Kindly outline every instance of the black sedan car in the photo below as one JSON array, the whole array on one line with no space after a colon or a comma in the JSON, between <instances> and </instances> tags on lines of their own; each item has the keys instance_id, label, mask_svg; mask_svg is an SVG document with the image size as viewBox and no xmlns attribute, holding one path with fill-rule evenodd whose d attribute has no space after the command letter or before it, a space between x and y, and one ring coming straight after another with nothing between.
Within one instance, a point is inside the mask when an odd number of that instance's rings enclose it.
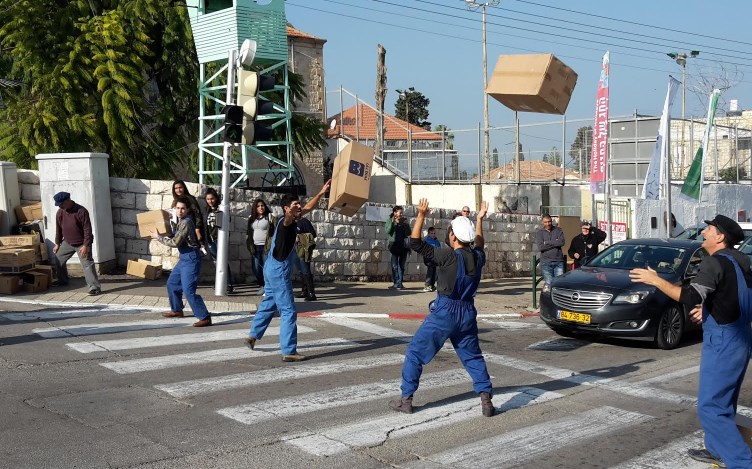
<instances>
[{"instance_id":1,"label":"black sedan car","mask_svg":"<svg viewBox=\"0 0 752 469\"><path fill-rule=\"evenodd\" d=\"M629 271L634 268L652 267L662 277L673 283L686 282L696 274L700 262L707 254L700 241L669 239L634 239L620 242L609 247L592 258L582 267L555 278L552 283L550 292L542 293L540 317L551 329L562 335L568 336L576 332L592 333L607 336L654 341L657 346L663 349L672 349L678 345L685 331L702 327L691 322L683 307L652 286L640 283L633 283L629 277Z\"/></svg>"}]
</instances>

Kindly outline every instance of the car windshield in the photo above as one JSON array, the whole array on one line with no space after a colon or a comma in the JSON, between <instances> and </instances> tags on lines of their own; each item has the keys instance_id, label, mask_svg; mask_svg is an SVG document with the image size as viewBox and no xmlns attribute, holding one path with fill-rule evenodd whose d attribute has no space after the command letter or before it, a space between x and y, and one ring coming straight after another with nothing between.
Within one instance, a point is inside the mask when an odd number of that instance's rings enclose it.
<instances>
[{"instance_id":1,"label":"car windshield","mask_svg":"<svg viewBox=\"0 0 752 469\"><path fill-rule=\"evenodd\" d=\"M747 237L743 243L738 247L738 250L744 254L749 255L747 256L752 256L752 238L748 237Z\"/></svg>"},{"instance_id":2,"label":"car windshield","mask_svg":"<svg viewBox=\"0 0 752 469\"><path fill-rule=\"evenodd\" d=\"M631 244L616 244L603 251L586 264L591 267L604 267L622 269L644 268L649 267L660 273L676 273L681 265L687 251L685 248L666 246Z\"/></svg>"},{"instance_id":3,"label":"car windshield","mask_svg":"<svg viewBox=\"0 0 752 469\"><path fill-rule=\"evenodd\" d=\"M673 238L678 239L695 240L702 241L703 237L701 233L707 225L703 225L693 226L687 228L676 236ZM748 228L744 228L743 231L745 240L749 240L752 236L752 229ZM752 250L751 252L748 254L752 254Z\"/></svg>"}]
</instances>

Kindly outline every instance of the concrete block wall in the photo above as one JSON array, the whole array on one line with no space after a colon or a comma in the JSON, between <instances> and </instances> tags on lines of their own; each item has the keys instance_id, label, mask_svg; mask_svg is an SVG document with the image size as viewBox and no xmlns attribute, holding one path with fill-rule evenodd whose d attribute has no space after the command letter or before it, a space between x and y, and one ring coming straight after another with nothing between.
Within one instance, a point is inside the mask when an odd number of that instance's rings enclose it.
<instances>
[{"instance_id":1,"label":"concrete block wall","mask_svg":"<svg viewBox=\"0 0 752 469\"><path fill-rule=\"evenodd\" d=\"M386 246L385 221L367 221L364 207L352 218L324 210L327 200L322 200L319 208L308 215L317 230L316 248L313 266L317 279L329 281L337 280L384 281L391 279L390 254ZM116 256L118 266L126 267L128 259L140 258L160 262L165 269L170 269L178 262L178 252L155 241L138 238L136 214L148 210L169 209L172 202L172 181L110 178L110 194L113 217ZM484 277L491 278L530 276L532 255L536 253L534 244L535 234L540 226L539 215L490 214L484 223L487 258ZM253 279L250 254L245 246L245 233L253 202L258 197L264 198L277 215L282 214L278 204L281 195L233 189L229 192L231 216L229 256L231 271L236 282L247 282ZM424 224L424 232L430 226L436 226L438 239L443 240L455 210L433 209ZM39 201L38 180L35 171L19 170L19 183L26 202ZM420 256L413 252L408 258L406 269L406 280L420 281L425 279L425 266ZM187 183L189 192L197 196L204 211L203 194L206 188L194 183ZM201 281L212 281L214 273L213 262L206 258ZM412 226L417 212L415 206L406 206L405 215ZM371 204L380 207L389 207L383 204Z\"/></svg>"}]
</instances>

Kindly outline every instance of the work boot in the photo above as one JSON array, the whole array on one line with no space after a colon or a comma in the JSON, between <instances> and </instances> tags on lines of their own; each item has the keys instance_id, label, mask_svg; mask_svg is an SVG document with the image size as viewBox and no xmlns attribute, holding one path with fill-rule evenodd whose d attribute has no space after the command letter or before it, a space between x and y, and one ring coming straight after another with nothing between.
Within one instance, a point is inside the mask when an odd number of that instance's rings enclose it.
<instances>
[{"instance_id":1,"label":"work boot","mask_svg":"<svg viewBox=\"0 0 752 469\"><path fill-rule=\"evenodd\" d=\"M481 392L480 395L482 410L482 415L486 417L491 417L495 415L496 411L495 407L494 407L491 399L491 395L487 392Z\"/></svg>"},{"instance_id":2,"label":"work boot","mask_svg":"<svg viewBox=\"0 0 752 469\"><path fill-rule=\"evenodd\" d=\"M307 274L304 278L305 285L307 286L307 295L305 298L306 301L317 301L317 298L315 294L315 290L313 276L312 274Z\"/></svg>"},{"instance_id":3,"label":"work boot","mask_svg":"<svg viewBox=\"0 0 752 469\"><path fill-rule=\"evenodd\" d=\"M211 315L206 318L193 323L192 327L207 327L212 325Z\"/></svg>"},{"instance_id":4,"label":"work boot","mask_svg":"<svg viewBox=\"0 0 752 469\"><path fill-rule=\"evenodd\" d=\"M248 347L252 350L254 350L256 342L257 339L254 338L249 336L249 337L246 338L246 343Z\"/></svg>"},{"instance_id":5,"label":"work boot","mask_svg":"<svg viewBox=\"0 0 752 469\"><path fill-rule=\"evenodd\" d=\"M170 312L165 312L161 313L161 316L168 318L180 318L184 317L184 313L181 311L168 311Z\"/></svg>"},{"instance_id":6,"label":"work boot","mask_svg":"<svg viewBox=\"0 0 752 469\"><path fill-rule=\"evenodd\" d=\"M708 450L703 448L704 449L688 449L687 454L694 460L713 465L720 468L727 468L726 464L718 457L709 452Z\"/></svg>"},{"instance_id":7,"label":"work boot","mask_svg":"<svg viewBox=\"0 0 752 469\"><path fill-rule=\"evenodd\" d=\"M296 352L294 352L294 353L282 356L282 361L285 362L297 362L305 360L306 357Z\"/></svg>"},{"instance_id":8,"label":"work boot","mask_svg":"<svg viewBox=\"0 0 752 469\"><path fill-rule=\"evenodd\" d=\"M393 400L389 402L389 407L393 410L409 414L413 414L413 409L412 405L413 397L409 396L410 397L402 397L399 399Z\"/></svg>"}]
</instances>

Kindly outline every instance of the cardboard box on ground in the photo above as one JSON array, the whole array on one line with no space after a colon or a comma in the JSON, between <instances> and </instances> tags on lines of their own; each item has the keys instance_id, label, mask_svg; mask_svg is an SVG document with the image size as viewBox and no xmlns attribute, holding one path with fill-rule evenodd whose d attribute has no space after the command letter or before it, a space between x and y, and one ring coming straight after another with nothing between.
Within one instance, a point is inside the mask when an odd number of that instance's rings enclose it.
<instances>
[{"instance_id":1,"label":"cardboard box on ground","mask_svg":"<svg viewBox=\"0 0 752 469\"><path fill-rule=\"evenodd\" d=\"M551 54L521 54L517 55L500 55L486 90L486 93L512 110L518 111L557 114L564 114L567 108L577 81L577 75L573 70Z\"/></svg>"},{"instance_id":2,"label":"cardboard box on ground","mask_svg":"<svg viewBox=\"0 0 752 469\"><path fill-rule=\"evenodd\" d=\"M153 263L143 259L129 259L126 274L151 280L154 280L162 276L162 265L157 263Z\"/></svg>"},{"instance_id":3,"label":"cardboard box on ground","mask_svg":"<svg viewBox=\"0 0 752 469\"><path fill-rule=\"evenodd\" d=\"M139 236L143 238L150 236L150 231L155 231L161 235L171 235L170 216L169 212L162 210L154 210L151 211L140 213L136 215L139 232Z\"/></svg>"},{"instance_id":4,"label":"cardboard box on ground","mask_svg":"<svg viewBox=\"0 0 752 469\"><path fill-rule=\"evenodd\" d=\"M371 172L373 164L374 150L370 147L354 142L350 142L339 153L334 162L332 182L330 189L329 203L328 210L347 216L353 216L368 199L370 190Z\"/></svg>"}]
</instances>

